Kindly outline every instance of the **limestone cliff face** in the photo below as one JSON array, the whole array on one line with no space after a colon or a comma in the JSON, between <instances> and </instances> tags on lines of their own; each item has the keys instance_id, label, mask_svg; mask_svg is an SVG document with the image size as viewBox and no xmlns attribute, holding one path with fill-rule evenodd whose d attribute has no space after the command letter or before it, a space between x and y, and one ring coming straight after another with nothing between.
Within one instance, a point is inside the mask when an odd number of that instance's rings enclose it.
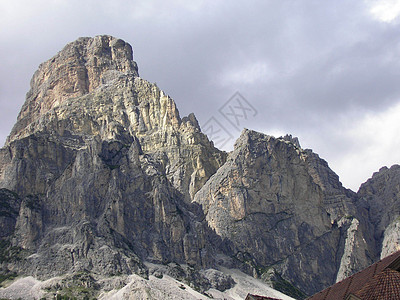
<instances>
[{"instance_id":1,"label":"limestone cliff face","mask_svg":"<svg viewBox=\"0 0 400 300\"><path fill-rule=\"evenodd\" d=\"M326 162L310 151L301 149L298 142L290 138L276 138L245 129L235 145L235 149L228 157L227 161L211 178L196 195L195 201L201 204L209 224L219 235L232 241L236 247L236 259L247 264L248 268L262 278L272 266L285 278L310 293L330 284L336 276L346 247L352 246L344 241L351 231L356 231L360 236L355 240L362 241L363 234L358 227L354 228L352 220L358 222L354 216L355 208L353 201L354 194L344 189L336 176L329 168ZM368 261L364 254L360 259L362 265L366 265Z\"/></svg>"},{"instance_id":2,"label":"limestone cliff face","mask_svg":"<svg viewBox=\"0 0 400 300\"><path fill-rule=\"evenodd\" d=\"M145 273L142 259L162 263L177 262L200 267L213 265L213 254L219 246L218 238L202 220L201 208L190 202L195 193L225 160L225 153L218 150L201 132L194 114L181 119L173 100L156 86L138 77L137 65L132 59L132 47L122 40L107 36L99 36L94 38L82 38L68 45L54 57L41 65L35 74L25 103L4 148L0 150L0 187L4 189L4 206L16 206L0 221L0 226L5 227L4 234L13 232L12 243L32 255L9 266L14 271L43 277L84 270L109 274L128 273ZM9 204L13 197L15 192L16 204Z\"/></svg>"},{"instance_id":3,"label":"limestone cliff face","mask_svg":"<svg viewBox=\"0 0 400 300\"><path fill-rule=\"evenodd\" d=\"M49 135L56 145L67 145L74 150L86 147L86 140L96 136L101 140L117 140L129 145L136 138L141 152L155 156L163 165L163 171L177 189L184 194L186 200L190 201L194 194L225 160L225 154L215 148L201 132L194 115L181 119L173 100L155 85L138 77L137 65L132 59L132 49L130 45L121 40L108 36L98 36L94 38L81 38L69 44L53 58L40 65L39 69L32 78L30 91L18 117L17 121L6 143L12 157L12 142L33 135ZM43 153L37 153L41 158ZM7 186L14 190L14 186Z\"/></svg>"},{"instance_id":4,"label":"limestone cliff face","mask_svg":"<svg viewBox=\"0 0 400 300\"><path fill-rule=\"evenodd\" d=\"M373 231L374 237L377 242L376 248L382 258L400 249L399 221L400 213L400 165L393 165L391 168L383 167L377 172L366 182L362 184L358 192L360 200L360 205L364 205L368 210L368 219L373 226Z\"/></svg>"},{"instance_id":5,"label":"limestone cliff face","mask_svg":"<svg viewBox=\"0 0 400 300\"><path fill-rule=\"evenodd\" d=\"M4 189L0 189L0 239L9 237L14 232L17 219L20 207L20 200L16 194L8 190Z\"/></svg>"},{"instance_id":6,"label":"limestone cliff face","mask_svg":"<svg viewBox=\"0 0 400 300\"><path fill-rule=\"evenodd\" d=\"M130 77L138 77L137 65L133 60L133 54L131 46L123 41L109 36L99 36L94 38L81 38L74 42L67 45L64 49L51 59L46 62L41 64L31 80L31 88L27 95L27 99L20 112L17 123L14 127L8 139L8 143L14 139L29 135L32 131L40 129L34 126L36 121L53 108L62 104L65 100L82 96L93 91L101 85L103 85L123 74L130 75Z\"/></svg>"},{"instance_id":7,"label":"limestone cliff face","mask_svg":"<svg viewBox=\"0 0 400 300\"><path fill-rule=\"evenodd\" d=\"M245 129L229 156L215 147L202 132L194 114L181 118L173 100L155 85L139 77L131 46L121 40L106 35L92 38L81 38L69 44L53 58L40 65L31 82L31 88L13 129L0 153L0 273L10 272L44 278L66 274L79 274L92 285L97 285L91 276L106 276L136 273L146 278L150 273L160 277L164 273L188 282L200 291L216 286L221 290L229 289L234 283L231 277L207 268L236 267L267 282L278 282L281 288L301 296L291 285L311 294L365 267L378 257L399 247L399 166L383 169L364 185L357 194L342 187L338 177L316 153L301 148L298 139L288 136L277 138Z\"/></svg>"}]
</instances>

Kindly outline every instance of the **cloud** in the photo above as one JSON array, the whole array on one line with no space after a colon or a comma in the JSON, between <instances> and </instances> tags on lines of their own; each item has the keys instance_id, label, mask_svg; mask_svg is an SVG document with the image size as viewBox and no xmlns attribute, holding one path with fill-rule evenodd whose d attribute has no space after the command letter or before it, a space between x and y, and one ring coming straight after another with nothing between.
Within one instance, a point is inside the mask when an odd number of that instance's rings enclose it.
<instances>
[{"instance_id":1,"label":"cloud","mask_svg":"<svg viewBox=\"0 0 400 300\"><path fill-rule=\"evenodd\" d=\"M370 12L372 16L378 20L385 22L391 22L397 18L400 14L400 3L396 0L374 0L370 1L367 1L370 7Z\"/></svg>"},{"instance_id":2,"label":"cloud","mask_svg":"<svg viewBox=\"0 0 400 300\"><path fill-rule=\"evenodd\" d=\"M232 69L226 70L221 74L221 78L219 80L221 83L221 85L230 86L235 85L250 84L254 84L261 81L262 82L268 80L273 74L269 69L268 65L263 62L252 62L254 63L249 62L239 67L235 65Z\"/></svg>"},{"instance_id":3,"label":"cloud","mask_svg":"<svg viewBox=\"0 0 400 300\"><path fill-rule=\"evenodd\" d=\"M361 120L348 120L341 126L342 138L353 145L342 157L338 156L330 162L341 175L342 179L347 185L356 191L360 184L372 176L373 172L378 171L382 166L386 166L390 167L394 164L400 164L400 140L397 135L400 131L400 102L377 114L372 112L367 113Z\"/></svg>"}]
</instances>

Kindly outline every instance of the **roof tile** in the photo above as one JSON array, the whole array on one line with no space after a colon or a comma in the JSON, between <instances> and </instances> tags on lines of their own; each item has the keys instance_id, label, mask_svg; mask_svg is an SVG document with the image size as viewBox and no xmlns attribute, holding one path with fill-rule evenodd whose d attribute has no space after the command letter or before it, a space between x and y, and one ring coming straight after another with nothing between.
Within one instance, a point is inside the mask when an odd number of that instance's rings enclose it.
<instances>
[{"instance_id":1,"label":"roof tile","mask_svg":"<svg viewBox=\"0 0 400 300\"><path fill-rule=\"evenodd\" d=\"M400 299L399 295L400 293L400 282L397 284L395 273L397 273L400 279L400 273L395 270L390 269L390 267L398 265L397 263L400 259L400 250L355 274L310 297L308 300L337 300L341 299L345 300L350 294L352 294L364 300L366 294L362 297L357 293L372 285L376 277L381 279L380 284L388 285L381 293L386 291L390 294L393 289L397 289L397 298L365 298L366 299ZM385 270L391 270L392 272Z\"/></svg>"}]
</instances>

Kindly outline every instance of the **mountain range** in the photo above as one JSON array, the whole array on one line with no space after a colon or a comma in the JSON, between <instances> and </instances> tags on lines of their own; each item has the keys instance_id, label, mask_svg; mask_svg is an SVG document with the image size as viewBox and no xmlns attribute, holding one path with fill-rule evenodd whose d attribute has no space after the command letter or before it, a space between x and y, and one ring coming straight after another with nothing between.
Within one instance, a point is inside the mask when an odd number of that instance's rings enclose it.
<instances>
[{"instance_id":1,"label":"mountain range","mask_svg":"<svg viewBox=\"0 0 400 300\"><path fill-rule=\"evenodd\" d=\"M105 35L91 38L81 38L67 45L51 59L41 64L31 80L30 89L13 128L0 154L0 277L4 287L0 289L0 298L50 298L57 294L66 298L137 299L185 299L214 298L239 299L248 292L263 293L283 299L291 299L278 291L297 299L303 299L400 249L400 166L383 167L361 186L357 193L345 188L326 162L310 149L303 149L298 140L290 135L275 137L244 128L230 153L216 148L203 132L194 114L181 117L173 99L156 85L140 78L131 46L123 40Z\"/></svg>"}]
</instances>

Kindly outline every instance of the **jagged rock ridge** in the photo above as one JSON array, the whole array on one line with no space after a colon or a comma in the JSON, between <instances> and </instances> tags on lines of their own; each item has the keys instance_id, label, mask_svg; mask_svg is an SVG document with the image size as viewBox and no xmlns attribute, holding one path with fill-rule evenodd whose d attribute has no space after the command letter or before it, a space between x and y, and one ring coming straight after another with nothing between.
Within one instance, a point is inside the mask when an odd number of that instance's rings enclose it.
<instances>
[{"instance_id":1,"label":"jagged rock ridge","mask_svg":"<svg viewBox=\"0 0 400 300\"><path fill-rule=\"evenodd\" d=\"M14 247L19 247L30 255L5 267L15 272L45 278L71 272L89 271L112 275L136 273L148 276L142 260L163 263L176 262L204 268L213 265L213 248L225 249L222 243L203 221L200 206L191 203L191 197L225 160L226 154L215 148L201 132L193 115L181 119L172 99L156 86L138 77L136 64L132 60L132 48L127 43L109 36L101 36L93 38L82 38L68 45L52 59L41 65L34 76L24 105L4 148L0 149L0 186L18 195L14 205L19 214L8 219L4 226L13 234L10 239Z\"/></svg>"},{"instance_id":2,"label":"jagged rock ridge","mask_svg":"<svg viewBox=\"0 0 400 300\"><path fill-rule=\"evenodd\" d=\"M132 47L124 41L108 36L98 36L93 38L81 38L69 44L55 56L41 65L32 78L30 91L4 148L0 149L0 223L2 244L2 271L34 276L40 279L66 274L75 274L93 288L99 285L99 275L113 276L136 273L146 278L151 274L158 276L168 275L187 282L200 291L215 287L221 290L229 289L234 284L230 277L210 268L238 268L300 298L305 295L294 287L311 294L370 264L374 260L398 247L398 210L382 208L379 198L384 194L386 205L393 208L398 198L397 169L383 170L364 185L357 194L344 188L327 163L310 150L302 149L297 138L289 136L277 138L245 129L229 155L215 148L201 130L194 114L181 118L173 100L155 85L139 77L137 65L133 60Z\"/></svg>"},{"instance_id":3,"label":"jagged rock ridge","mask_svg":"<svg viewBox=\"0 0 400 300\"><path fill-rule=\"evenodd\" d=\"M353 201L354 194L342 187L337 177L323 160L309 150L301 149L299 143L287 138L276 138L252 131L245 130L235 144L235 150L229 154L227 162L218 170L196 195L195 201L202 204L207 221L217 234L232 241L238 250L236 258L246 264L248 268L262 277L267 276L269 268L273 268L309 293L329 284L337 274L346 245L344 241L350 230L355 230L351 226L356 211ZM365 256L357 258L364 264L369 260ZM356 241L363 241L363 236L361 232ZM367 245L359 245L368 251Z\"/></svg>"}]
</instances>

